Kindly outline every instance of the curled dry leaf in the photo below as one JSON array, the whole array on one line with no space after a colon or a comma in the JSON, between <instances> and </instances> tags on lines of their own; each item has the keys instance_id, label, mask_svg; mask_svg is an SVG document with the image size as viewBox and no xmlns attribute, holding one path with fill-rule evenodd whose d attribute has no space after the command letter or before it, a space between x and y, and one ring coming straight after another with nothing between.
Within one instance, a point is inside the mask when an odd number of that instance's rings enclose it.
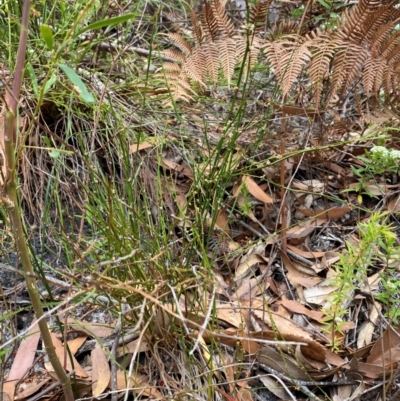
<instances>
[{"instance_id":1,"label":"curled dry leaf","mask_svg":"<svg viewBox=\"0 0 400 401\"><path fill-rule=\"evenodd\" d=\"M325 254L325 252L311 251L313 252L307 251L301 250L301 249L293 245L289 244L287 244L287 248L294 252L300 256L307 259L316 259L324 256Z\"/></svg>"},{"instance_id":2,"label":"curled dry leaf","mask_svg":"<svg viewBox=\"0 0 400 401\"><path fill-rule=\"evenodd\" d=\"M108 336L112 334L114 328L110 326L105 324L97 323L83 322L72 318L68 318L68 326L76 330L80 330L86 333L92 337L103 338Z\"/></svg>"},{"instance_id":3,"label":"curled dry leaf","mask_svg":"<svg viewBox=\"0 0 400 401\"><path fill-rule=\"evenodd\" d=\"M135 153L141 150L147 149L152 147L158 144L159 140L155 137L152 137L147 140L140 143L134 143L129 147L130 153Z\"/></svg>"},{"instance_id":4,"label":"curled dry leaf","mask_svg":"<svg viewBox=\"0 0 400 401\"><path fill-rule=\"evenodd\" d=\"M230 390L231 394L234 391L235 387L234 385L235 381L235 373L236 367L234 363L233 356L232 356L227 353L223 353L222 355L222 359L224 368L224 373L225 373Z\"/></svg>"},{"instance_id":5,"label":"curled dry leaf","mask_svg":"<svg viewBox=\"0 0 400 401\"><path fill-rule=\"evenodd\" d=\"M187 178L193 179L193 174L189 167L185 166L183 166L175 162L165 158L163 158L162 163L164 167L170 170L180 173L184 174Z\"/></svg>"},{"instance_id":6,"label":"curled dry leaf","mask_svg":"<svg viewBox=\"0 0 400 401\"><path fill-rule=\"evenodd\" d=\"M242 281L245 277L249 276L254 275L256 268L255 266L259 263L268 263L268 259L265 258L259 254L254 253L249 256L242 262L239 265L236 270L235 275L235 282L237 283Z\"/></svg>"},{"instance_id":7,"label":"curled dry leaf","mask_svg":"<svg viewBox=\"0 0 400 401\"><path fill-rule=\"evenodd\" d=\"M387 207L388 210L394 212L400 212L400 194L395 194L397 195L392 196L388 202Z\"/></svg>"},{"instance_id":8,"label":"curled dry leaf","mask_svg":"<svg viewBox=\"0 0 400 401\"><path fill-rule=\"evenodd\" d=\"M50 377L48 377L38 382L24 383L18 388L18 393L14 400L19 401L19 400L23 400L29 397L39 391L41 387L42 387L51 380Z\"/></svg>"},{"instance_id":9,"label":"curled dry leaf","mask_svg":"<svg viewBox=\"0 0 400 401\"><path fill-rule=\"evenodd\" d=\"M307 221L300 224L287 230L286 235L289 241L290 239L292 244L298 244L303 242L305 238L311 234L314 231L316 223L310 220L307 220Z\"/></svg>"},{"instance_id":10,"label":"curled dry leaf","mask_svg":"<svg viewBox=\"0 0 400 401\"><path fill-rule=\"evenodd\" d=\"M9 401L14 399L15 388L18 381L23 378L25 374L32 366L33 361L34 361L38 343L40 338L40 334L38 326L34 325L29 331L25 337L22 341L15 356L7 379L3 385L3 393L9 397Z\"/></svg>"},{"instance_id":11,"label":"curled dry leaf","mask_svg":"<svg viewBox=\"0 0 400 401\"><path fill-rule=\"evenodd\" d=\"M74 376L74 383L77 387L79 395L79 398L84 396L90 392L91 390L91 372L88 372L88 377L84 378L81 378L77 376ZM44 366L47 372L53 380L54 381L58 381L58 378L50 362L46 362L45 361Z\"/></svg>"},{"instance_id":12,"label":"curled dry leaf","mask_svg":"<svg viewBox=\"0 0 400 401\"><path fill-rule=\"evenodd\" d=\"M67 341L69 350L74 356L76 353L82 345L83 345L87 338L87 336L81 336Z\"/></svg>"},{"instance_id":13,"label":"curled dry leaf","mask_svg":"<svg viewBox=\"0 0 400 401\"><path fill-rule=\"evenodd\" d=\"M378 291L379 289L379 284L382 280L382 277L381 272L378 272L368 277L367 282L363 282L360 287L361 292L364 293L368 294L373 295L374 291Z\"/></svg>"},{"instance_id":14,"label":"curled dry leaf","mask_svg":"<svg viewBox=\"0 0 400 401\"><path fill-rule=\"evenodd\" d=\"M371 351L369 356L366 361L369 364L373 364L382 367L388 367L392 368L397 365L400 361L400 338L399 327L393 328L391 326L386 329L384 334L375 343Z\"/></svg>"},{"instance_id":15,"label":"curled dry leaf","mask_svg":"<svg viewBox=\"0 0 400 401\"><path fill-rule=\"evenodd\" d=\"M253 397L251 393L248 389L244 388L241 388L239 391L235 400L248 401L253 401Z\"/></svg>"},{"instance_id":16,"label":"curled dry leaf","mask_svg":"<svg viewBox=\"0 0 400 401\"><path fill-rule=\"evenodd\" d=\"M153 143L149 141L145 141L138 144L134 144L130 145L130 153L135 153L141 150L147 149L153 146Z\"/></svg>"},{"instance_id":17,"label":"curled dry leaf","mask_svg":"<svg viewBox=\"0 0 400 401\"><path fill-rule=\"evenodd\" d=\"M228 218L225 208L218 210L217 217L215 223L216 227L227 232L229 236L229 230L228 232L229 227Z\"/></svg>"},{"instance_id":18,"label":"curled dry leaf","mask_svg":"<svg viewBox=\"0 0 400 401\"><path fill-rule=\"evenodd\" d=\"M147 376L135 373L132 373L132 377L128 377L125 371L119 370L117 372L117 386L118 390L124 390L128 388L132 390L135 394L141 394L148 397L153 397L159 399L164 399L163 395L157 390L157 388L151 385ZM109 385L111 388L111 383Z\"/></svg>"},{"instance_id":19,"label":"curled dry leaf","mask_svg":"<svg viewBox=\"0 0 400 401\"><path fill-rule=\"evenodd\" d=\"M245 184L250 194L256 198L257 199L265 203L273 203L274 201L270 196L266 194L252 178L248 176L243 176L242 179L242 183Z\"/></svg>"},{"instance_id":20,"label":"curled dry leaf","mask_svg":"<svg viewBox=\"0 0 400 401\"><path fill-rule=\"evenodd\" d=\"M218 319L222 320L230 324L234 327L238 328L243 326L244 322L243 321L243 317L241 313L233 308L230 303L227 303L223 304L217 304L216 308L216 312Z\"/></svg>"},{"instance_id":21,"label":"curled dry leaf","mask_svg":"<svg viewBox=\"0 0 400 401\"><path fill-rule=\"evenodd\" d=\"M248 300L253 299L257 296L261 294L265 294L264 297L268 303L269 297L266 293L265 295L266 290L271 286L265 279L260 282L259 278L255 277L245 281L244 280L242 284L235 292L231 297L232 300L239 300L244 299Z\"/></svg>"},{"instance_id":22,"label":"curled dry leaf","mask_svg":"<svg viewBox=\"0 0 400 401\"><path fill-rule=\"evenodd\" d=\"M258 379L260 380L262 384L280 400L289 400L291 399L289 394L288 393L279 381L273 377L269 375L260 375Z\"/></svg>"},{"instance_id":23,"label":"curled dry leaf","mask_svg":"<svg viewBox=\"0 0 400 401\"><path fill-rule=\"evenodd\" d=\"M321 322L323 321L324 315L322 312L318 311L311 310L302 305L296 301L290 300L282 300L281 303L284 307L291 311L295 313L303 314L314 320Z\"/></svg>"},{"instance_id":24,"label":"curled dry leaf","mask_svg":"<svg viewBox=\"0 0 400 401\"><path fill-rule=\"evenodd\" d=\"M238 335L242 337L248 337L248 339L244 340L240 340L240 345L241 343L242 348L248 355L252 356L257 354L261 347L260 343L251 339L252 338L258 338L260 334L260 332L246 332L242 330L239 330Z\"/></svg>"},{"instance_id":25,"label":"curled dry leaf","mask_svg":"<svg viewBox=\"0 0 400 401\"><path fill-rule=\"evenodd\" d=\"M389 194L390 190L392 190L398 188L398 184L394 185L387 184L383 182L379 183L372 181L368 182L370 183L366 183L363 187L364 190L370 193L375 196L381 196ZM349 188L355 189L359 184L357 183L353 183L349 185Z\"/></svg>"},{"instance_id":26,"label":"curled dry leaf","mask_svg":"<svg viewBox=\"0 0 400 401\"><path fill-rule=\"evenodd\" d=\"M306 371L300 368L298 363L295 359L288 355L282 352L277 351L274 347L268 346L263 346L257 354L257 358L259 362L273 369L278 372L290 377L298 380L309 381L310 378Z\"/></svg>"},{"instance_id":27,"label":"curled dry leaf","mask_svg":"<svg viewBox=\"0 0 400 401\"><path fill-rule=\"evenodd\" d=\"M313 371L317 370L318 371L322 370L326 367L326 363L324 362L309 358L303 355L302 350L302 349L299 345L295 347L295 351L294 355L296 360L300 366L308 371Z\"/></svg>"},{"instance_id":28,"label":"curled dry leaf","mask_svg":"<svg viewBox=\"0 0 400 401\"><path fill-rule=\"evenodd\" d=\"M299 298L302 302L304 301L303 288L294 278L298 276L301 276L300 272L297 270L289 258L284 252L280 252L281 256L284 266L287 271L286 275L291 284L293 285Z\"/></svg>"},{"instance_id":29,"label":"curled dry leaf","mask_svg":"<svg viewBox=\"0 0 400 401\"><path fill-rule=\"evenodd\" d=\"M102 394L108 386L111 378L111 373L110 368L108 363L108 359L104 351L98 343L96 343L95 348L91 351L92 371L92 394L94 398Z\"/></svg>"},{"instance_id":30,"label":"curled dry leaf","mask_svg":"<svg viewBox=\"0 0 400 401\"><path fill-rule=\"evenodd\" d=\"M359 331L357 339L357 349L359 349L370 344L372 342L372 338L375 331L377 322L380 317L380 311L382 308L382 304L375 302L370 309L368 319L362 325Z\"/></svg>"},{"instance_id":31,"label":"curled dry leaf","mask_svg":"<svg viewBox=\"0 0 400 401\"><path fill-rule=\"evenodd\" d=\"M88 378L88 374L82 367L74 357L65 352L65 349L61 342L58 338L56 334L50 332L52 339L53 345L54 345L57 356L62 364L66 361L65 369L70 372L73 370L75 371L76 375L84 378ZM73 361L73 365L71 362L71 357Z\"/></svg>"},{"instance_id":32,"label":"curled dry leaf","mask_svg":"<svg viewBox=\"0 0 400 401\"><path fill-rule=\"evenodd\" d=\"M292 182L292 186L297 189L304 191L312 192L317 193L321 193L325 191L325 185L322 181L318 180L305 180L301 182L295 180Z\"/></svg>"},{"instance_id":33,"label":"curled dry leaf","mask_svg":"<svg viewBox=\"0 0 400 401\"><path fill-rule=\"evenodd\" d=\"M275 338L282 338L288 341L293 341L307 343L307 346L302 346L301 350L305 356L312 358L319 361L325 361L325 348L311 337L306 331L299 327L289 320L273 313L265 313L263 316L263 321L275 330Z\"/></svg>"},{"instance_id":34,"label":"curled dry leaf","mask_svg":"<svg viewBox=\"0 0 400 401\"><path fill-rule=\"evenodd\" d=\"M352 210L350 207L346 206L347 207L334 207L326 209L312 209L314 210L296 208L297 211L302 214L308 217L317 217L321 219L336 219L342 217L346 214L350 212Z\"/></svg>"},{"instance_id":35,"label":"curled dry leaf","mask_svg":"<svg viewBox=\"0 0 400 401\"><path fill-rule=\"evenodd\" d=\"M340 260L340 258L339 253L332 251L327 251L321 260L321 265L325 268L329 268L335 263Z\"/></svg>"},{"instance_id":36,"label":"curled dry leaf","mask_svg":"<svg viewBox=\"0 0 400 401\"><path fill-rule=\"evenodd\" d=\"M331 285L331 280L324 280L324 281L313 287L308 288L304 290L304 296L307 302L312 304L321 305L325 304L326 300L333 292L337 290L337 286Z\"/></svg>"},{"instance_id":37,"label":"curled dry leaf","mask_svg":"<svg viewBox=\"0 0 400 401\"><path fill-rule=\"evenodd\" d=\"M295 283L300 284L304 287L307 288L313 287L319 284L324 281L324 279L319 277L310 277L292 276L290 280L291 284L295 285Z\"/></svg>"},{"instance_id":38,"label":"curled dry leaf","mask_svg":"<svg viewBox=\"0 0 400 401\"><path fill-rule=\"evenodd\" d=\"M217 294L224 295L225 295L227 290L229 287L229 286L225 281L223 275L217 269L213 269L213 271L212 271Z\"/></svg>"}]
</instances>

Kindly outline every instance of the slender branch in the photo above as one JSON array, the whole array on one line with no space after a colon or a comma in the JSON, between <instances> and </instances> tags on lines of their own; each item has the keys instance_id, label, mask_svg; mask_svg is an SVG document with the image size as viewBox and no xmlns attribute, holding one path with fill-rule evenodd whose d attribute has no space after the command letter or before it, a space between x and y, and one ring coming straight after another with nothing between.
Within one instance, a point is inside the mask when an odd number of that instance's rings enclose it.
<instances>
[{"instance_id":1,"label":"slender branch","mask_svg":"<svg viewBox=\"0 0 400 401\"><path fill-rule=\"evenodd\" d=\"M30 0L24 0L22 14L20 37L12 92L6 90L5 116L4 139L4 148L7 170L4 185L4 195L2 200L9 216L12 231L24 273L28 292L41 334L43 343L53 368L62 386L66 401L74 401L74 397L70 380L57 357L46 320L41 318L44 314L31 260L28 246L24 234L21 213L17 191L17 182L16 173L18 166L18 161L15 157L16 147L17 108L20 95L23 76L29 25Z\"/></svg>"}]
</instances>

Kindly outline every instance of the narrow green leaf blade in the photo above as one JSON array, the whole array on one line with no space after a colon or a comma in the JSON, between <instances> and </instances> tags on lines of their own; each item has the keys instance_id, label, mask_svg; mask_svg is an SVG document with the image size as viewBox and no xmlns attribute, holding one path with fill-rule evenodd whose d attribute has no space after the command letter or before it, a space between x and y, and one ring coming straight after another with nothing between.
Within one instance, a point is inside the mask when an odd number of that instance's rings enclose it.
<instances>
[{"instance_id":1,"label":"narrow green leaf blade","mask_svg":"<svg viewBox=\"0 0 400 401\"><path fill-rule=\"evenodd\" d=\"M33 67L30 62L27 62L27 67L26 67L31 80L33 90L36 97L40 96L39 95L39 93L38 82L37 77L33 68Z\"/></svg>"},{"instance_id":2,"label":"narrow green leaf blade","mask_svg":"<svg viewBox=\"0 0 400 401\"><path fill-rule=\"evenodd\" d=\"M323 0L318 0L318 1L321 5L327 9L330 9L331 7L332 6Z\"/></svg>"},{"instance_id":3,"label":"narrow green leaf blade","mask_svg":"<svg viewBox=\"0 0 400 401\"><path fill-rule=\"evenodd\" d=\"M87 90L86 86L80 77L73 69L66 65L62 63L58 64L59 68L63 70L63 71L71 82L79 91L80 95L85 102L89 103L93 103L95 100L92 94Z\"/></svg>"},{"instance_id":4,"label":"narrow green leaf blade","mask_svg":"<svg viewBox=\"0 0 400 401\"><path fill-rule=\"evenodd\" d=\"M46 82L43 93L46 94L53 86L57 79L57 75L55 71L54 71L48 81Z\"/></svg>"},{"instance_id":5,"label":"narrow green leaf blade","mask_svg":"<svg viewBox=\"0 0 400 401\"><path fill-rule=\"evenodd\" d=\"M41 35L48 49L48 50L52 51L54 47L54 38L53 33L51 29L48 25L44 24L43 23L40 27L40 29Z\"/></svg>"},{"instance_id":6,"label":"narrow green leaf blade","mask_svg":"<svg viewBox=\"0 0 400 401\"><path fill-rule=\"evenodd\" d=\"M95 22L85 27L78 32L78 35L90 30L94 30L113 25L119 24L131 19L135 17L135 13L129 13L127 14L110 18Z\"/></svg>"}]
</instances>

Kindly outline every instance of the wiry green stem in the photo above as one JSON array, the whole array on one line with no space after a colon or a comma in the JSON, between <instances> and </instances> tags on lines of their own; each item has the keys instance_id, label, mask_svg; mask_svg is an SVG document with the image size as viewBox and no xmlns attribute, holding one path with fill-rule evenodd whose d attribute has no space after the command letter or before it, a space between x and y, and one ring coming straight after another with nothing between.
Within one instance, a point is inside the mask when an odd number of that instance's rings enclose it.
<instances>
[{"instance_id":1,"label":"wiry green stem","mask_svg":"<svg viewBox=\"0 0 400 401\"><path fill-rule=\"evenodd\" d=\"M16 123L18 99L19 99L24 68L29 20L30 0L25 0L23 7L20 38L18 50L16 67L12 91L6 93L4 139L4 145L6 169L4 189L3 203L8 213L17 250L20 257L28 291L32 305L39 327L44 345L50 361L63 389L66 401L74 401L74 397L70 380L63 368L61 363L56 354L48 326L46 320L40 318L44 314L36 281L28 247L23 230L21 211L18 200L16 171L18 166L15 159L16 145Z\"/></svg>"}]
</instances>

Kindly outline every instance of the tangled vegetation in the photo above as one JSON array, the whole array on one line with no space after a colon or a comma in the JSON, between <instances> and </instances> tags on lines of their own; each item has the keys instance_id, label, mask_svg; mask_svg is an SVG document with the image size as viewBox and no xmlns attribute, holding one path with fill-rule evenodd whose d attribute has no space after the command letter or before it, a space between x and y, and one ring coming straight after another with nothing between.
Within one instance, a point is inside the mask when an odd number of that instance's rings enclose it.
<instances>
[{"instance_id":1,"label":"tangled vegetation","mask_svg":"<svg viewBox=\"0 0 400 401\"><path fill-rule=\"evenodd\" d=\"M399 9L397 1L274 0L256 1L198 0L190 3L149 1L3 1L0 5L0 40L2 108L0 137L1 167L0 372L3 400L65 396L66 400L107 395L112 399L258 400L273 399L383 399L398 399L399 261L399 64L400 60ZM34 358L45 350L48 359Z\"/></svg>"}]
</instances>

